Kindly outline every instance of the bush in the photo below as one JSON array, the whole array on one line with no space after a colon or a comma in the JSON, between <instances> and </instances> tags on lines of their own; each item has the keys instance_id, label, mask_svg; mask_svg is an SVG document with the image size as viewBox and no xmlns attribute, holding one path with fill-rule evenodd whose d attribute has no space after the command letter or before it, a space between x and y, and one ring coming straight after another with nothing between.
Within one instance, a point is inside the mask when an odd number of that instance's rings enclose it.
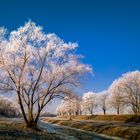
<instances>
[{"instance_id":1,"label":"bush","mask_svg":"<svg viewBox=\"0 0 140 140\"><path fill-rule=\"evenodd\" d=\"M0 115L6 117L16 117L20 115L19 109L15 103L14 105L14 102L8 98L3 96L0 96Z\"/></svg>"}]
</instances>

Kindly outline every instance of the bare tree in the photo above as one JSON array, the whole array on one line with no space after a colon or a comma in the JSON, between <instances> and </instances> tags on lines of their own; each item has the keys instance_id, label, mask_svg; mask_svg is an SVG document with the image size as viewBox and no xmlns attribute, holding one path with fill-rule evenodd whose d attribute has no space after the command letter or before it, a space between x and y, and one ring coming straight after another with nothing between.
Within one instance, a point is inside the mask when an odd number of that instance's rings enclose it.
<instances>
[{"instance_id":1,"label":"bare tree","mask_svg":"<svg viewBox=\"0 0 140 140\"><path fill-rule=\"evenodd\" d=\"M37 124L40 114L43 109L52 99L57 97L62 98L64 94L69 94L73 89L79 85L79 77L85 73L91 71L90 67L80 62L81 56L75 54L75 50L77 47L77 43L66 43L61 39L54 34L47 34L43 33L42 28L34 23L30 21L23 26L19 28L16 31L12 31L8 37L5 37L5 30L2 28L0 31L0 90L4 92L13 91L17 95L20 107L22 113L27 126L28 127L36 128Z\"/></svg>"}]
</instances>

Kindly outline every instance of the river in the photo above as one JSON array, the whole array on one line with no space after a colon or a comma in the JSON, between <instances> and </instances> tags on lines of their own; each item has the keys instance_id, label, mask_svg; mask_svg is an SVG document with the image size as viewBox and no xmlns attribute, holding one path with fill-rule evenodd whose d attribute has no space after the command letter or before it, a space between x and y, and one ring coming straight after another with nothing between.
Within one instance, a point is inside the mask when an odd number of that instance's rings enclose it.
<instances>
[{"instance_id":1,"label":"river","mask_svg":"<svg viewBox=\"0 0 140 140\"><path fill-rule=\"evenodd\" d=\"M64 126L57 125L48 123L43 121L39 121L39 128L50 133L54 133L58 135L58 136L64 140L120 140L120 138L106 136L104 135L99 135L93 132L90 132L86 131L73 128L71 128Z\"/></svg>"}]
</instances>

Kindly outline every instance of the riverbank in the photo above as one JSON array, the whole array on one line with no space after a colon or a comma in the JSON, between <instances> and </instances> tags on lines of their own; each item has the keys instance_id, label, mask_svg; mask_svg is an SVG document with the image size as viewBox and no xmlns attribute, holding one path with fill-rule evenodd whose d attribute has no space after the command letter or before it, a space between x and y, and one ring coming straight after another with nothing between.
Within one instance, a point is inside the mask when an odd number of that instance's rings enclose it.
<instances>
[{"instance_id":1,"label":"riverbank","mask_svg":"<svg viewBox=\"0 0 140 140\"><path fill-rule=\"evenodd\" d=\"M53 134L44 132L42 131L36 131L25 127L24 123L21 119L15 118L17 119L9 118L3 118L1 119L0 117L0 140L64 140L58 137L60 136L57 136L54 132Z\"/></svg>"},{"instance_id":2,"label":"riverbank","mask_svg":"<svg viewBox=\"0 0 140 140\"><path fill-rule=\"evenodd\" d=\"M81 116L77 116L72 118L72 121L71 121L64 117L65 118L60 117L52 118L48 118L42 119L50 123L68 127L75 128L92 132L96 132L98 134L103 134L111 136L116 136L122 138L124 138L130 140L139 140L140 138L140 116L128 115L118 115L120 116L114 115L92 115L86 116L88 115L85 115Z\"/></svg>"},{"instance_id":3,"label":"riverbank","mask_svg":"<svg viewBox=\"0 0 140 140\"><path fill-rule=\"evenodd\" d=\"M82 130L80 130L63 126L47 123L41 120L38 123L38 131L27 128L25 126L24 122L22 118L0 118L0 140L119 140L118 138L114 137L110 137L103 135L98 135L95 133Z\"/></svg>"},{"instance_id":4,"label":"riverbank","mask_svg":"<svg viewBox=\"0 0 140 140\"><path fill-rule=\"evenodd\" d=\"M46 121L44 122L45 121L40 121L40 123L39 128L40 128L45 131L47 130L47 132L52 133L54 133L58 135L59 137L64 139L65 140L124 140L122 139L121 139L117 137L112 137L104 135L99 134L92 132L79 129L72 128L65 126L63 126L55 124L47 123Z\"/></svg>"}]
</instances>

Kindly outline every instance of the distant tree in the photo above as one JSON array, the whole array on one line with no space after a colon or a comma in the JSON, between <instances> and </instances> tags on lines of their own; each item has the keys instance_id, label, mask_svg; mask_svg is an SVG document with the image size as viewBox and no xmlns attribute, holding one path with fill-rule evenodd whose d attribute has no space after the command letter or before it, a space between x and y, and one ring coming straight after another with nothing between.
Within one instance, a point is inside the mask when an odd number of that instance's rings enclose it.
<instances>
[{"instance_id":1,"label":"distant tree","mask_svg":"<svg viewBox=\"0 0 140 140\"><path fill-rule=\"evenodd\" d=\"M65 107L65 112L68 113L69 119L69 120L73 120L72 119L71 117L75 110L75 105L74 107L75 100L74 102L74 97L70 96L66 96L64 99L64 100L63 104L64 103L63 107Z\"/></svg>"},{"instance_id":2,"label":"distant tree","mask_svg":"<svg viewBox=\"0 0 140 140\"><path fill-rule=\"evenodd\" d=\"M0 96L0 115L8 117L16 117L20 115L19 108L16 106L18 105L13 102L13 101L6 97L2 96Z\"/></svg>"},{"instance_id":3,"label":"distant tree","mask_svg":"<svg viewBox=\"0 0 140 140\"><path fill-rule=\"evenodd\" d=\"M85 111L89 111L90 114L93 114L93 110L96 106L96 100L95 102L96 98L96 93L92 92L86 92L88 93L84 93L82 100L83 98L83 108Z\"/></svg>"},{"instance_id":4,"label":"distant tree","mask_svg":"<svg viewBox=\"0 0 140 140\"><path fill-rule=\"evenodd\" d=\"M107 102L108 96L108 91L106 90L107 91L103 91L101 92L96 94L97 98L96 96L97 107L98 105L102 110L104 115L105 115L108 108L108 100Z\"/></svg>"},{"instance_id":5,"label":"distant tree","mask_svg":"<svg viewBox=\"0 0 140 140\"><path fill-rule=\"evenodd\" d=\"M63 108L62 103L58 106L57 106L56 110L56 114L59 116L64 116L63 112Z\"/></svg>"},{"instance_id":6,"label":"distant tree","mask_svg":"<svg viewBox=\"0 0 140 140\"><path fill-rule=\"evenodd\" d=\"M123 93L121 91L120 87L119 87L121 79L120 79L113 81L113 82L108 91L109 91L109 95L108 100L109 105L115 109L118 115L123 111L125 104L125 100L124 102L125 97Z\"/></svg>"},{"instance_id":7,"label":"distant tree","mask_svg":"<svg viewBox=\"0 0 140 140\"><path fill-rule=\"evenodd\" d=\"M17 95L20 107L22 113L27 126L28 127L36 128L37 124L40 114L43 109L52 99L57 97L62 98L64 97L64 94L68 94L72 92L73 89L79 85L79 78L85 73L91 71L91 68L80 61L81 56L75 54L75 50L77 47L77 43L66 43L61 39L54 34L46 34L42 32L42 27L38 26L33 22L30 21L23 26L19 28L15 31L12 31L7 37L5 34L6 30L2 28L0 30L0 91L6 92L13 91Z\"/></svg>"},{"instance_id":8,"label":"distant tree","mask_svg":"<svg viewBox=\"0 0 140 140\"><path fill-rule=\"evenodd\" d=\"M72 119L71 116L74 115L80 115L81 113L81 109L80 100L78 96L74 96L73 95L69 96L66 96L59 106L57 107L56 111L58 115L63 116L65 115L69 116L70 121Z\"/></svg>"}]
</instances>

